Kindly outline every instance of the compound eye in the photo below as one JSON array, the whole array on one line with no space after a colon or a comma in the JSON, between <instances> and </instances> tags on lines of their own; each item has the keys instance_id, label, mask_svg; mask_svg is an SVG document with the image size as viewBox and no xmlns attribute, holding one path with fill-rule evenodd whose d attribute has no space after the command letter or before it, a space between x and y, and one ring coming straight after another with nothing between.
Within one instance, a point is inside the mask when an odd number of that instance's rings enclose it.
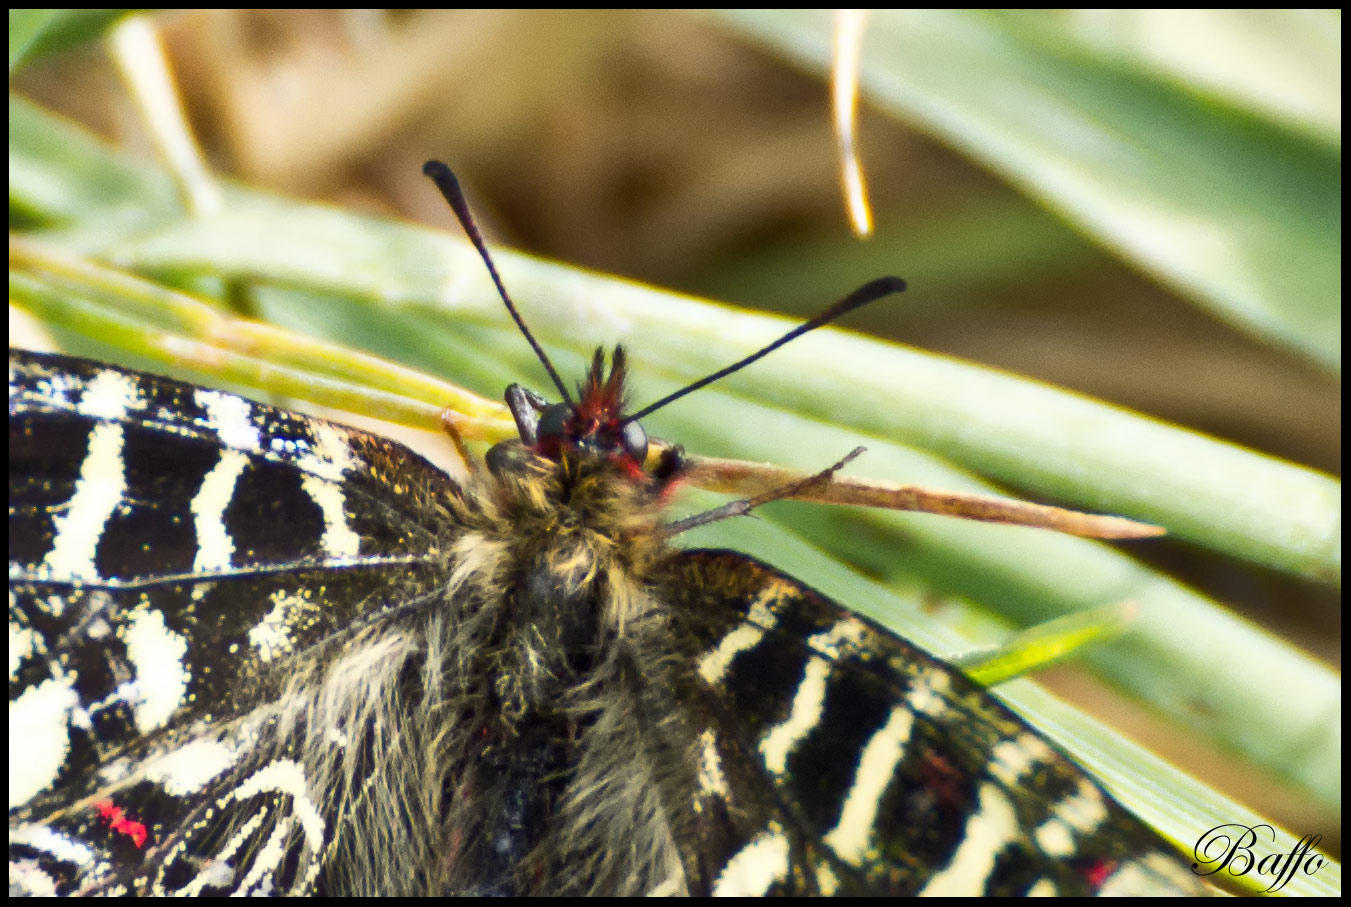
<instances>
[{"instance_id":1,"label":"compound eye","mask_svg":"<svg viewBox=\"0 0 1351 907\"><path fill-rule=\"evenodd\" d=\"M648 439L645 431L638 422L628 422L621 427L621 443L625 453L641 466L646 461L648 450Z\"/></svg>"},{"instance_id":2,"label":"compound eye","mask_svg":"<svg viewBox=\"0 0 1351 907\"><path fill-rule=\"evenodd\" d=\"M572 410L567 404L559 403L547 406L541 413L537 425L537 436L540 441L548 440L556 442L564 439L567 433L567 428L572 416Z\"/></svg>"}]
</instances>

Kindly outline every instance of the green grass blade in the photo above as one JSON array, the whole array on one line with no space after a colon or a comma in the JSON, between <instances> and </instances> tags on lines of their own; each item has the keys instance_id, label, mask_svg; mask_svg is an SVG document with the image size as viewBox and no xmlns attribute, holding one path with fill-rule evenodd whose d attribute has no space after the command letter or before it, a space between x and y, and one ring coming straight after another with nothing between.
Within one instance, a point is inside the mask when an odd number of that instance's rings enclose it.
<instances>
[{"instance_id":1,"label":"green grass blade","mask_svg":"<svg viewBox=\"0 0 1351 907\"><path fill-rule=\"evenodd\" d=\"M1290 126L1288 118L1223 103L1216 92L1204 97L1120 52L1085 42L1077 30L1055 16L964 10L877 10L870 16L860 78L867 99L951 144L1050 207L1123 258L1225 319L1263 339L1287 345L1329 369L1340 365L1340 138ZM719 14L720 21L823 75L831 52L830 12L753 10ZM1332 85L1338 80L1339 54L1325 77Z\"/></svg>"}]
</instances>

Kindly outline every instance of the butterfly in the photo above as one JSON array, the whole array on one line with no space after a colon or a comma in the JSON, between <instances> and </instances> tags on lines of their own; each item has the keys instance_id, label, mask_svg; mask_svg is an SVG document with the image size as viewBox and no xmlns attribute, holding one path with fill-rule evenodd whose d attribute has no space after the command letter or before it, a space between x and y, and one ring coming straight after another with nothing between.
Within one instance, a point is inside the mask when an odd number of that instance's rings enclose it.
<instances>
[{"instance_id":1,"label":"butterfly","mask_svg":"<svg viewBox=\"0 0 1351 907\"><path fill-rule=\"evenodd\" d=\"M963 674L778 570L733 551L677 550L671 540L694 523L667 521L663 509L692 468L680 449L649 442L637 419L626 405L627 359L619 348L608 358L599 349L574 398L550 364L558 404L515 385L506 394L520 437L494 447L467 480L458 483L408 449L378 436L183 382L66 356L11 352L11 686L11 722L23 730L24 749L11 753L11 884L27 892L71 894L589 894L1104 893L1203 889L1184 861L1063 754ZM441 164L428 167L468 227L462 199ZM847 298L840 310L898 288L884 279ZM749 500L699 519L720 519L755 507Z\"/></svg>"}]
</instances>

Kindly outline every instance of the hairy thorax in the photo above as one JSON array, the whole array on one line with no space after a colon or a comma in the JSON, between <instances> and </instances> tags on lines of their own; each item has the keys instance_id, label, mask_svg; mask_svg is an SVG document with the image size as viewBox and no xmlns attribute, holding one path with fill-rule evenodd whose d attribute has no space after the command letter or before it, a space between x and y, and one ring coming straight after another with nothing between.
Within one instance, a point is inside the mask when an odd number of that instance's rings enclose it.
<instances>
[{"instance_id":1,"label":"hairy thorax","mask_svg":"<svg viewBox=\"0 0 1351 907\"><path fill-rule=\"evenodd\" d=\"M679 870L671 835L653 793L669 780L651 776L671 755L653 752L646 723L679 721L668 703L647 702L645 690L668 688L659 675L670 670L668 621L646 579L668 550L659 527L660 491L644 476L632 476L604 460L557 463L511 443L497 447L488 459L490 469L459 505L468 530L453 543L448 613L440 619L442 682L457 721L447 725L441 743L445 767L439 799L452 854L446 886L457 891L525 893L541 878L570 880L566 888L585 892L604 882L634 891L664 884ZM603 790L630 803L629 816L647 817L628 829L630 841L610 841L588 806Z\"/></svg>"},{"instance_id":2,"label":"hairy thorax","mask_svg":"<svg viewBox=\"0 0 1351 907\"><path fill-rule=\"evenodd\" d=\"M494 597L508 589L505 605L523 608L505 619L543 627L556 615L569 625L584 623L603 637L623 637L627 624L643 612L642 579L668 551L659 523L662 492L645 476L633 476L602 459L556 462L530 452L516 441L494 447L488 458L489 474L481 476L468 503L473 512L463 516L471 529L458 543L459 554L477 561L475 573L487 577ZM474 550L482 544L482 556L474 557Z\"/></svg>"}]
</instances>

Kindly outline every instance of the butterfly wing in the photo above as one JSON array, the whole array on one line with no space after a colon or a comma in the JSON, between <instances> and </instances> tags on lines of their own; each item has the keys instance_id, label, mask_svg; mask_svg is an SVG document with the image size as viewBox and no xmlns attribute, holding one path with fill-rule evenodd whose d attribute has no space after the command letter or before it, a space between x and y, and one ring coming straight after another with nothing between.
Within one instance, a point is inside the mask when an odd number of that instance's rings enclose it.
<instances>
[{"instance_id":1,"label":"butterfly wing","mask_svg":"<svg viewBox=\"0 0 1351 907\"><path fill-rule=\"evenodd\" d=\"M1163 840L1115 802L1095 781L993 697L964 675L773 568L734 552L690 551L672 557L663 592L696 653L694 663L709 697L710 732L716 740L694 801L723 803L717 868L703 876L713 893L1082 894L1172 890L1198 894L1200 883ZM762 779L763 795L751 798L718 780L730 774Z\"/></svg>"},{"instance_id":2,"label":"butterfly wing","mask_svg":"<svg viewBox=\"0 0 1351 907\"><path fill-rule=\"evenodd\" d=\"M331 688L345 677L389 677L392 671L336 671L355 648L392 666L413 644L389 628L430 595L435 572L426 567L455 537L437 498L459 492L444 474L402 447L367 434L197 386L68 357L10 351L11 856L19 886L33 892L267 890L311 887L347 813L362 795L354 767L375 744L371 727L332 725L321 730L279 704L322 673ZM341 778L309 778L296 750L317 745L352 751Z\"/></svg>"},{"instance_id":3,"label":"butterfly wing","mask_svg":"<svg viewBox=\"0 0 1351 907\"><path fill-rule=\"evenodd\" d=\"M459 710L429 700L445 684L422 676L428 622L447 594L464 526L454 515L461 491L439 471L398 445L349 429L187 384L67 357L11 353L11 885L32 893L182 893L435 890L449 878L477 878L470 865L445 876L451 853L467 854L464 827L441 832L443 791L411 780L451 735L477 753ZM1164 844L1025 724L964 676L784 575L734 552L687 552L642 581L668 617L657 634L629 627L636 662L616 669L589 724L566 796L549 794L555 759L527 758L521 784L545 783L545 793L505 789L500 810L471 764L439 767L497 831L479 845L500 850L504 842L568 857L538 864L578 889L626 890L642 879L668 879L672 891L724 893L1083 893L1196 884ZM523 804L562 809L548 834L527 821ZM675 842L684 874L664 862L663 836ZM518 884L547 890L551 878L530 878ZM636 781L632 767L647 759L652 769ZM634 848L636 822L650 833ZM492 881L467 890L509 890ZM419 713L435 733L418 735Z\"/></svg>"}]
</instances>

